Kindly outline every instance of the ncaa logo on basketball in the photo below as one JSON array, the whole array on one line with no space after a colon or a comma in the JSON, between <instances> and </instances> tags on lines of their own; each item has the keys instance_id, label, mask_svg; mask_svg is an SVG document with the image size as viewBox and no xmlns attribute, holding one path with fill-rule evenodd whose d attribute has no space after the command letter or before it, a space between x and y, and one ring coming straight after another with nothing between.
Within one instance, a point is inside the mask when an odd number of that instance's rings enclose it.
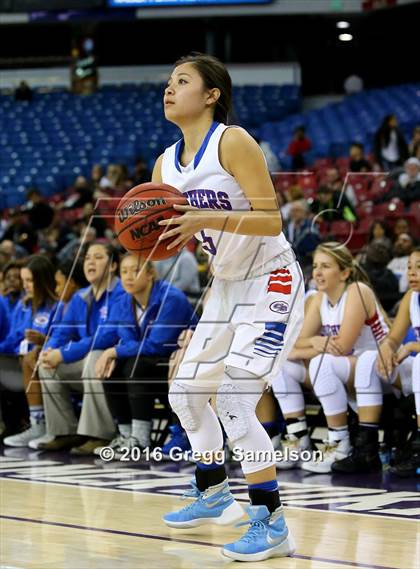
<instances>
[{"instance_id":1,"label":"ncaa logo on basketball","mask_svg":"<svg viewBox=\"0 0 420 569\"><path fill-rule=\"evenodd\" d=\"M276 313L284 314L288 312L289 308L289 304L283 301L276 301L272 303L271 303L269 307L271 311L275 312Z\"/></svg>"}]
</instances>

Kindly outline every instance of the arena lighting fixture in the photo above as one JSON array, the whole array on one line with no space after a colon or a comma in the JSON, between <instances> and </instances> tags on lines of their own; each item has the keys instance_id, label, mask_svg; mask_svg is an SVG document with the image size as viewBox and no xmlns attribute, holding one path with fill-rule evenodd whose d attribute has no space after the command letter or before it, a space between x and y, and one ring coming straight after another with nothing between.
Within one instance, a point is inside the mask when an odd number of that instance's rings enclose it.
<instances>
[{"instance_id":1,"label":"arena lighting fixture","mask_svg":"<svg viewBox=\"0 0 420 569\"><path fill-rule=\"evenodd\" d=\"M336 23L336 27L340 29L346 29L350 27L350 23L347 21L339 21Z\"/></svg>"},{"instance_id":2,"label":"arena lighting fixture","mask_svg":"<svg viewBox=\"0 0 420 569\"><path fill-rule=\"evenodd\" d=\"M353 40L353 36L352 35L347 33L343 33L338 36L339 40L342 41L347 42Z\"/></svg>"}]
</instances>

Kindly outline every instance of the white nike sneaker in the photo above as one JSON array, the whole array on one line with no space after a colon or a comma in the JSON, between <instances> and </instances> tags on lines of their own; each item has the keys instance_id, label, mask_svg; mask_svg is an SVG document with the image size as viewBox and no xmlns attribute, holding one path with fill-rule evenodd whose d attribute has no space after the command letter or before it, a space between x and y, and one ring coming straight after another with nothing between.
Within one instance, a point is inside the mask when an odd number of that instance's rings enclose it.
<instances>
[{"instance_id":1,"label":"white nike sneaker","mask_svg":"<svg viewBox=\"0 0 420 569\"><path fill-rule=\"evenodd\" d=\"M56 437L54 435L50 435L47 431L44 435L39 437L35 439L30 440L28 444L29 447L36 450L40 447L37 446L40 444L46 444L53 441Z\"/></svg>"},{"instance_id":2,"label":"white nike sneaker","mask_svg":"<svg viewBox=\"0 0 420 569\"><path fill-rule=\"evenodd\" d=\"M93 454L97 456L100 456L103 449L106 448L110 448L114 450L115 451L119 451L121 447L126 447L128 443L127 442L129 437L124 437L123 435L119 434L107 445L107 447L100 446L94 449Z\"/></svg>"},{"instance_id":3,"label":"white nike sneaker","mask_svg":"<svg viewBox=\"0 0 420 569\"><path fill-rule=\"evenodd\" d=\"M3 443L8 446L15 447L27 447L30 441L41 437L45 435L46 431L46 427L44 422L40 423L36 423L31 421L31 426L23 432L7 437L3 441Z\"/></svg>"},{"instance_id":4,"label":"white nike sneaker","mask_svg":"<svg viewBox=\"0 0 420 569\"><path fill-rule=\"evenodd\" d=\"M320 457L310 461L301 463L301 468L307 471L317 473L329 473L332 471L331 467L334 462L348 457L352 450L349 438L347 438L340 441L332 442L328 441L324 441L324 445L320 450Z\"/></svg>"},{"instance_id":5,"label":"white nike sneaker","mask_svg":"<svg viewBox=\"0 0 420 569\"><path fill-rule=\"evenodd\" d=\"M310 450L310 448L302 445L302 440L292 434L287 434L284 440L281 441L282 444L281 448L282 458L276 462L276 466L281 470L287 470L301 467L301 454L303 451Z\"/></svg>"}]
</instances>

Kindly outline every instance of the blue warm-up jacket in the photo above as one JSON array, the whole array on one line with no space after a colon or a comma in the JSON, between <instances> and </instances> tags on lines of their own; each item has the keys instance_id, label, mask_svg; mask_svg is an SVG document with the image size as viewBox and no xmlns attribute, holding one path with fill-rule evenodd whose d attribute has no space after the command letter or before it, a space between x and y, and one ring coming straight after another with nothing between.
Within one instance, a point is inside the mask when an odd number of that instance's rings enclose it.
<instances>
[{"instance_id":1,"label":"blue warm-up jacket","mask_svg":"<svg viewBox=\"0 0 420 569\"><path fill-rule=\"evenodd\" d=\"M24 303L21 299L14 310L11 317L9 333L0 344L0 353L18 355L21 342L24 340L26 329L33 329L47 335L58 306L58 302L45 304L38 308L35 314L33 314L31 302ZM32 349L32 345L29 343L28 350Z\"/></svg>"},{"instance_id":2,"label":"blue warm-up jacket","mask_svg":"<svg viewBox=\"0 0 420 569\"><path fill-rule=\"evenodd\" d=\"M93 295L92 286L80 290L73 295L61 320L54 322L50 336L44 348L60 349L64 363L71 363L83 359L91 350L98 349L96 342L101 332L101 326L106 323L111 309L124 292L119 279L115 277L100 298L96 300Z\"/></svg>"},{"instance_id":3,"label":"blue warm-up jacket","mask_svg":"<svg viewBox=\"0 0 420 569\"><path fill-rule=\"evenodd\" d=\"M4 338L8 335L10 326L9 312L6 299L2 296L0 296L0 342L4 340Z\"/></svg>"},{"instance_id":4,"label":"blue warm-up jacket","mask_svg":"<svg viewBox=\"0 0 420 569\"><path fill-rule=\"evenodd\" d=\"M157 280L154 284L150 295L148 304L142 316L140 325L137 321L135 306L135 301L132 295L124 293L116 304L112 305L109 322L97 342L97 349L104 349L115 346L118 359L137 356L154 357L168 357L178 348L177 341L182 330L195 326L198 320L192 306L183 292L165 281Z\"/></svg>"}]
</instances>

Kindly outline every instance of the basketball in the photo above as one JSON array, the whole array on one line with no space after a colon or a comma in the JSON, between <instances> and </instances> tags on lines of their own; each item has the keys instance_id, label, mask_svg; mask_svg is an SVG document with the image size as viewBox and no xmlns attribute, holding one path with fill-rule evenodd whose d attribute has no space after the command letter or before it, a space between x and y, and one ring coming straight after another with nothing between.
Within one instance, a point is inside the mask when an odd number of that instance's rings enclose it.
<instances>
[{"instance_id":1,"label":"basketball","mask_svg":"<svg viewBox=\"0 0 420 569\"><path fill-rule=\"evenodd\" d=\"M177 253L177 249L166 250L170 240L158 241L159 237L167 228L158 224L162 220L168 219L181 215L173 208L174 204L188 204L187 200L183 194L175 188L166 184L145 183L134 187L120 200L115 213L115 231L119 242L128 252L138 252L141 257L148 258L152 260L160 260L171 257Z\"/></svg>"}]
</instances>

